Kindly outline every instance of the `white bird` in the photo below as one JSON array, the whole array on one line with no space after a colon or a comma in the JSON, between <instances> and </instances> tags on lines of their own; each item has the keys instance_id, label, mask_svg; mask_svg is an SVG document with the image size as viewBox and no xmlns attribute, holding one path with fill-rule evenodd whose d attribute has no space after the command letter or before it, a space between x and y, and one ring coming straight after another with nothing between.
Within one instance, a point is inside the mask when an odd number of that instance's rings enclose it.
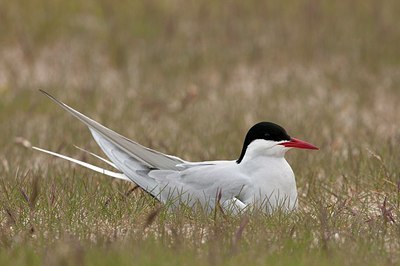
<instances>
[{"instance_id":1,"label":"white bird","mask_svg":"<svg viewBox=\"0 0 400 266\"><path fill-rule=\"evenodd\" d=\"M194 162L189 162L175 156L167 155L143 146L107 128L77 111L45 92L41 91L61 107L77 118L88 127L95 140L111 162L92 153L90 154L114 167L118 172L111 171L56 153L36 147L34 149L65 159L106 175L135 183L158 200L171 206L176 207L182 204L192 207L198 206L207 210L211 210L219 204L224 210L236 213L240 212L251 206L260 208L265 212L270 212L279 208L285 211L291 211L297 207L297 191L294 173L284 157L285 153L292 148L307 149L319 149L312 144L290 137L283 127L270 122L260 122L251 127L246 136L239 159L233 160Z\"/></svg>"}]
</instances>

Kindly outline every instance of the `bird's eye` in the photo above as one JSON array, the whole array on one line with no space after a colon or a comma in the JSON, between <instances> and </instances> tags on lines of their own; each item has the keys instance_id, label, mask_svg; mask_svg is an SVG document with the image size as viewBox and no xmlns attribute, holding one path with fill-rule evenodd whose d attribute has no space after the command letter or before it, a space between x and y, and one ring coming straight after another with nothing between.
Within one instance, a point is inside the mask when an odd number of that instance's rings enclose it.
<instances>
[{"instance_id":1,"label":"bird's eye","mask_svg":"<svg viewBox=\"0 0 400 266\"><path fill-rule=\"evenodd\" d=\"M264 137L270 137L270 134L268 133L264 133Z\"/></svg>"}]
</instances>

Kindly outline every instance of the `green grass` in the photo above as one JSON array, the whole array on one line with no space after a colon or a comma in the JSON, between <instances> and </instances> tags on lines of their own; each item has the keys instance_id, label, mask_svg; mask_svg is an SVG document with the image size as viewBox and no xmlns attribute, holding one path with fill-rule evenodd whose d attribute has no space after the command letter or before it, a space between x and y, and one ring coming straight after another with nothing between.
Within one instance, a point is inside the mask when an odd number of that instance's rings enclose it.
<instances>
[{"instance_id":1,"label":"green grass","mask_svg":"<svg viewBox=\"0 0 400 266\"><path fill-rule=\"evenodd\" d=\"M46 264L137 265L266 265L390 265L400 263L400 156L399 152L400 90L400 3L396 1L288 1L231 1L227 3L208 1L78 1L21 0L0 2L0 181L0 264L25 265ZM190 160L234 159L239 155L244 135L252 124L264 120L274 121L284 126L291 135L311 142L321 148L318 152L291 151L287 158L295 172L299 193L299 209L295 213L264 215L254 211L238 217L226 217L182 210L168 212L138 189L132 191L133 185L103 176L23 147L15 138L22 137L34 145L95 162L74 148L73 144L101 153L86 128L40 94L37 89L45 89L58 98L116 131L149 147Z\"/></svg>"}]
</instances>

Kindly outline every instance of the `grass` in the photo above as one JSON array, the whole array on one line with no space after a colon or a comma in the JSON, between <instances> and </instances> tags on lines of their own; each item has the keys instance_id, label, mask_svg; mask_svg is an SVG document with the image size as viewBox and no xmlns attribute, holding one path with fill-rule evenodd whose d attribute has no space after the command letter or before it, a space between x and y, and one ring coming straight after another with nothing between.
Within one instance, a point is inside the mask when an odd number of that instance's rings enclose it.
<instances>
[{"instance_id":1,"label":"grass","mask_svg":"<svg viewBox=\"0 0 400 266\"><path fill-rule=\"evenodd\" d=\"M225 4L215 1L122 1L112 4L107 1L34 1L4 1L0 3L0 238L0 264L27 265L81 264L218 265L266 264L285 265L333 265L398 264L400 240L400 155L398 151L400 108L400 52L399 3L395 1L277 1L231 1ZM237 217L224 217L220 212L215 216L183 209L170 214L132 184L109 178L25 148L24 139L35 145L94 162L74 148L73 144L100 153L86 128L40 94L37 89L44 89L75 108L122 134L152 148L190 160L233 159L239 155L244 134L251 125L262 120L274 121L286 127L290 134L315 144L321 148L318 152L291 151L287 157L296 175L299 194L299 209L295 213L267 215L253 212Z\"/></svg>"}]
</instances>

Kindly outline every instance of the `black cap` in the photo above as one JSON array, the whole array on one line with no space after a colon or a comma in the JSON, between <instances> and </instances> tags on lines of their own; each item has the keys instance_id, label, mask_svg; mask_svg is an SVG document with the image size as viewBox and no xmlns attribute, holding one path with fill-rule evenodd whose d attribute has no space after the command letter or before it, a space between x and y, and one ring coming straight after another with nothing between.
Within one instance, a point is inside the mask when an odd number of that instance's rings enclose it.
<instances>
[{"instance_id":1,"label":"black cap","mask_svg":"<svg viewBox=\"0 0 400 266\"><path fill-rule=\"evenodd\" d=\"M244 156L248 146L251 142L258 139L262 139L272 141L277 141L275 142L289 140L291 139L284 128L274 123L270 122L260 122L251 127L248 132L245 138L241 154L237 162L237 164L241 162Z\"/></svg>"}]
</instances>

